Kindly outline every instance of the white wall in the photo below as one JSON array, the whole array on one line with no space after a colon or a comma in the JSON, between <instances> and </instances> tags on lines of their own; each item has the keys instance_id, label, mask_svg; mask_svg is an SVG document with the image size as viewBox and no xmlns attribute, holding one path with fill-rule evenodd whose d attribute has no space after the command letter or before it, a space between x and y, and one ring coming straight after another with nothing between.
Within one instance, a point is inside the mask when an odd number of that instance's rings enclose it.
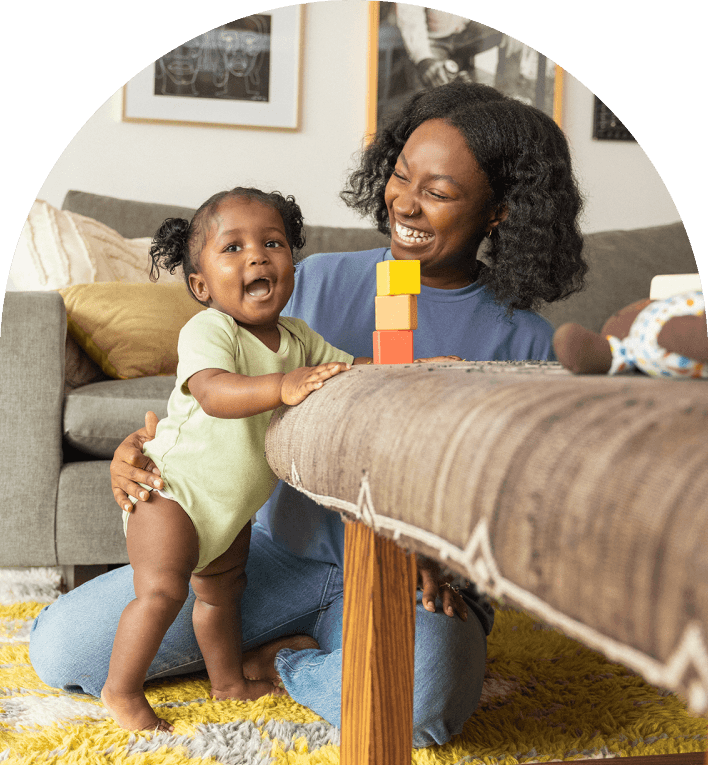
<instances>
[{"instance_id":1,"label":"white wall","mask_svg":"<svg viewBox=\"0 0 708 765\"><path fill-rule=\"evenodd\" d=\"M304 12L301 130L294 132L236 128L222 128L121 122L121 90L114 94L85 124L61 155L36 195L59 207L68 188L145 201L157 201L195 207L215 191L240 183L276 188L296 196L309 222L322 225L366 225L341 203L337 196L364 133L366 116L367 3L362 0L329 0L306 5ZM593 96L575 77L565 74L564 124L586 200L583 229L587 232L616 228L632 228L677 221L680 216L664 184L638 143L599 141L591 140Z\"/></svg>"},{"instance_id":2,"label":"white wall","mask_svg":"<svg viewBox=\"0 0 708 765\"><path fill-rule=\"evenodd\" d=\"M674 222L681 218L666 186L642 147L636 142L614 141L600 141L592 139L593 94L578 80L565 74L565 104L563 126L569 141L577 176L586 201L581 227L586 232L619 229L628 229ZM623 115L618 106L620 120Z\"/></svg>"}]
</instances>

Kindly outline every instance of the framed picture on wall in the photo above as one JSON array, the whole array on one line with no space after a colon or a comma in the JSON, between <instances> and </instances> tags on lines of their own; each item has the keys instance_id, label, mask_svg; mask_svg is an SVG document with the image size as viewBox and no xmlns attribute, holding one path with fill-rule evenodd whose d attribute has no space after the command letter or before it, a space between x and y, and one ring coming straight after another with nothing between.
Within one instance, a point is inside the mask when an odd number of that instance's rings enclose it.
<instances>
[{"instance_id":1,"label":"framed picture on wall","mask_svg":"<svg viewBox=\"0 0 708 765\"><path fill-rule=\"evenodd\" d=\"M123 103L123 121L170 122L230 127L243 126L288 129L298 128L302 14L302 5L294 5L242 18L219 26L192 39L164 55L133 78L124 86Z\"/></svg>"},{"instance_id":2,"label":"framed picture on wall","mask_svg":"<svg viewBox=\"0 0 708 765\"><path fill-rule=\"evenodd\" d=\"M458 79L491 85L504 93L540 108L561 124L562 104L562 69L540 53L503 33L474 21L438 10L411 4L381 1L369 3L369 50L367 132L373 135L378 124L392 114L415 92Z\"/></svg>"}]
</instances>

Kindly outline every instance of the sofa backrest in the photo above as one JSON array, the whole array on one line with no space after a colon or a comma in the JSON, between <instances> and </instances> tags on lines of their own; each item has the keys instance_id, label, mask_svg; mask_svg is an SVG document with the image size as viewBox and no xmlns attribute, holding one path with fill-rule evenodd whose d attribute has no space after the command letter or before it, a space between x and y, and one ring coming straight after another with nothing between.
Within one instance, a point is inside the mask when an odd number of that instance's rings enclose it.
<instances>
[{"instance_id":1,"label":"sofa backrest","mask_svg":"<svg viewBox=\"0 0 708 765\"><path fill-rule=\"evenodd\" d=\"M632 230L621 230L593 233L585 236L584 254L589 265L585 290L565 300L545 306L540 312L556 327L567 321L575 321L594 331L599 331L606 320L618 310L638 300L649 297L651 279L658 274L698 273L697 264L683 223L677 223Z\"/></svg>"},{"instance_id":2,"label":"sofa backrest","mask_svg":"<svg viewBox=\"0 0 708 765\"><path fill-rule=\"evenodd\" d=\"M120 199L78 191L71 190L66 193L62 208L100 221L109 226L126 238L153 236L163 221L169 217L179 217L191 219L195 209L156 203L156 204ZM388 246L390 238L371 228L313 226L305 224L306 245L297 255L297 261L315 252L340 252L364 250Z\"/></svg>"},{"instance_id":3,"label":"sofa backrest","mask_svg":"<svg viewBox=\"0 0 708 765\"><path fill-rule=\"evenodd\" d=\"M658 274L697 273L697 266L689 240L682 222L633 230L622 230L594 233L585 236L585 255L590 267L585 290L560 302L542 307L540 311L556 327L567 321L577 322L589 329L599 331L607 318L624 306L649 296L651 279ZM152 236L166 217L191 217L195 211L190 208L125 200L78 191L68 191L62 208L98 220L129 238ZM342 228L322 226L306 226L307 245L300 254L299 259L316 252L353 251L364 250L388 245L388 237L371 228Z\"/></svg>"}]
</instances>

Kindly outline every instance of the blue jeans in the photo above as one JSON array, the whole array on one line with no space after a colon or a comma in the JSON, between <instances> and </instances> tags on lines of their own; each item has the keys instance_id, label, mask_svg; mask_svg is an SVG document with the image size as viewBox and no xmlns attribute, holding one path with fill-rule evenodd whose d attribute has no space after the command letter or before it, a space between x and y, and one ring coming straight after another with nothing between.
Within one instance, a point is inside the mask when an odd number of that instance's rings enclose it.
<instances>
[{"instance_id":1,"label":"blue jeans","mask_svg":"<svg viewBox=\"0 0 708 765\"><path fill-rule=\"evenodd\" d=\"M290 696L336 726L340 726L342 657L341 650L343 599L342 570L335 565L297 556L274 543L258 524L254 526L247 568L248 583L242 602L243 647L245 651L286 634L308 634L316 639L321 649L281 650L276 657L276 667ZM126 566L103 574L59 598L40 613L33 625L30 642L30 657L35 671L46 684L69 691L99 696L107 676L114 637L123 608L134 598L131 566ZM415 639L414 747L445 743L458 732L479 703L486 657L486 637L478 618L469 610L467 620L426 611L421 604L419 592ZM191 616L194 596L192 592L167 634L147 674L149 679L194 672L205 667L192 627Z\"/></svg>"}]
</instances>

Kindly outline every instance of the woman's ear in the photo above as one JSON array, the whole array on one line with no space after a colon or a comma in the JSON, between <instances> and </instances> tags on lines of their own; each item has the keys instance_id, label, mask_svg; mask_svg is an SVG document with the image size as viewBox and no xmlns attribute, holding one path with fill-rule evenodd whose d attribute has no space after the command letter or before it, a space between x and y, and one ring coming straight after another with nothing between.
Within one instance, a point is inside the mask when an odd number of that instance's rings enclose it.
<instances>
[{"instance_id":1,"label":"woman's ear","mask_svg":"<svg viewBox=\"0 0 708 765\"><path fill-rule=\"evenodd\" d=\"M493 208L488 224L489 229L488 232L489 233L508 217L508 208L506 204L500 204Z\"/></svg>"},{"instance_id":2,"label":"woman's ear","mask_svg":"<svg viewBox=\"0 0 708 765\"><path fill-rule=\"evenodd\" d=\"M209 302L210 297L208 287L206 281L201 273L191 273L188 278L190 289L198 301L205 303Z\"/></svg>"}]
</instances>

